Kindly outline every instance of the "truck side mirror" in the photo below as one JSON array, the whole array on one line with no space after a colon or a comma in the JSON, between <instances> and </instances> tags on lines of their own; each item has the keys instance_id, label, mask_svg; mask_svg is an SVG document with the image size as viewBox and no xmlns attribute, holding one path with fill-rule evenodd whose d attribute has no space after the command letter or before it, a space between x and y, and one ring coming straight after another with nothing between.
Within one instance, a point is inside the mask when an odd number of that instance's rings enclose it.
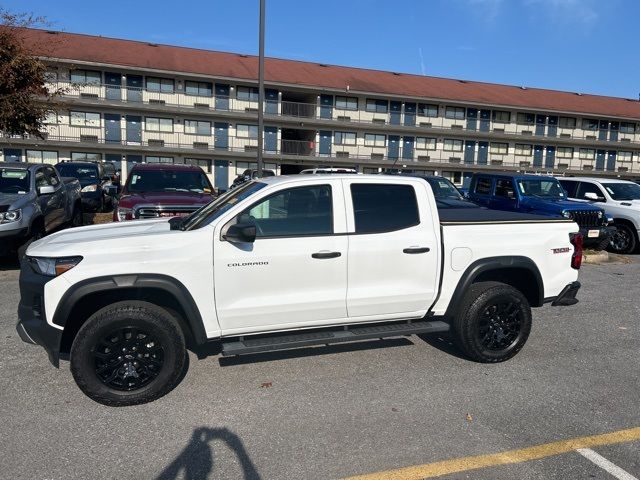
<instances>
[{"instance_id":1,"label":"truck side mirror","mask_svg":"<svg viewBox=\"0 0 640 480\"><path fill-rule=\"evenodd\" d=\"M601 202L605 200L604 197L598 196L597 193L593 192L587 192L583 195L585 199L598 202L598 201Z\"/></svg>"},{"instance_id":2,"label":"truck side mirror","mask_svg":"<svg viewBox=\"0 0 640 480\"><path fill-rule=\"evenodd\" d=\"M224 236L225 240L230 242L247 243L254 243L256 236L256 228L255 224L242 223L238 223L229 226L225 235Z\"/></svg>"},{"instance_id":3,"label":"truck side mirror","mask_svg":"<svg viewBox=\"0 0 640 480\"><path fill-rule=\"evenodd\" d=\"M38 187L37 192L38 190L38 195L42 195L53 194L55 191L55 187L50 185L46 185L44 186Z\"/></svg>"}]
</instances>

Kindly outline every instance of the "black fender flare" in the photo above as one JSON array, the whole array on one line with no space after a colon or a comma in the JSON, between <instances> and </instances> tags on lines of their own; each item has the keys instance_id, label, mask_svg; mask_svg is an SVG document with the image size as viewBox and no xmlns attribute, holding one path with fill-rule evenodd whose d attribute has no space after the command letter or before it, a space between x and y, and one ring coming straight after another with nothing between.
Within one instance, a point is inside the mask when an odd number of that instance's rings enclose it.
<instances>
[{"instance_id":1,"label":"black fender flare","mask_svg":"<svg viewBox=\"0 0 640 480\"><path fill-rule=\"evenodd\" d=\"M169 276L157 274L126 274L91 278L80 282L70 287L61 299L54 313L52 321L56 325L64 327L70 314L77 303L87 295L99 292L112 291L121 289L140 288L150 288L161 290L174 297L179 303L185 313L185 320L191 329L196 344L200 345L206 343L207 337L200 312L193 298L187 288L178 280Z\"/></svg>"},{"instance_id":2,"label":"black fender flare","mask_svg":"<svg viewBox=\"0 0 640 480\"><path fill-rule=\"evenodd\" d=\"M489 257L480 259L469 265L462 275L453 293L445 314L445 318L452 318L458 313L457 310L465 294L480 274L488 271L515 268L525 269L532 273L536 281L538 290L538 303L530 305L534 307L542 306L544 302L544 286L541 274L536 264L530 258L522 256L501 256L499 257Z\"/></svg>"}]
</instances>

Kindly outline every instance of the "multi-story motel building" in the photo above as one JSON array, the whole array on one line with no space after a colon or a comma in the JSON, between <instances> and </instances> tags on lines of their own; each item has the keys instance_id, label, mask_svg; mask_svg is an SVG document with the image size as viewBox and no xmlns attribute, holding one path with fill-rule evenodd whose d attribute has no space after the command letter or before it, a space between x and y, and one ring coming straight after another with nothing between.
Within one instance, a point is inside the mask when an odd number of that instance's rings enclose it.
<instances>
[{"instance_id":1,"label":"multi-story motel building","mask_svg":"<svg viewBox=\"0 0 640 480\"><path fill-rule=\"evenodd\" d=\"M448 79L268 58L266 62L264 149L265 167L285 175L316 166L350 166L364 172L399 170L445 175L459 185L465 184L473 172L487 169L568 174L640 177L640 104L639 100ZM210 51L125 40L41 30L21 30L25 40L49 65L48 80L52 88L63 88L60 109L46 120L45 139L0 137L1 160L56 163L65 160L96 160L122 162L123 172L139 161L198 164L208 172L217 188L224 191L237 174L256 165L257 135L257 58L249 55Z\"/></svg>"}]
</instances>

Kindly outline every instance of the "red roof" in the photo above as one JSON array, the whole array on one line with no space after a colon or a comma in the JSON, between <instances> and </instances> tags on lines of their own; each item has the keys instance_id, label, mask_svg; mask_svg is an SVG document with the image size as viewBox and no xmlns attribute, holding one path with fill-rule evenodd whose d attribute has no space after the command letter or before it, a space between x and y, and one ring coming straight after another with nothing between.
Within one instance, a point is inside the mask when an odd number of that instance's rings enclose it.
<instances>
[{"instance_id":1,"label":"red roof","mask_svg":"<svg viewBox=\"0 0 640 480\"><path fill-rule=\"evenodd\" d=\"M534 88L503 85L355 68L272 58L266 58L265 63L265 82L293 84L315 88L357 92L385 95L395 95L418 99L434 99L555 111L573 112L605 116L640 119L640 101L637 100ZM161 70L253 81L257 81L258 64L257 57L246 55L148 43L144 42L78 34L58 32L54 35L44 30L26 29L22 32L27 43L33 45L38 54L46 57Z\"/></svg>"}]
</instances>

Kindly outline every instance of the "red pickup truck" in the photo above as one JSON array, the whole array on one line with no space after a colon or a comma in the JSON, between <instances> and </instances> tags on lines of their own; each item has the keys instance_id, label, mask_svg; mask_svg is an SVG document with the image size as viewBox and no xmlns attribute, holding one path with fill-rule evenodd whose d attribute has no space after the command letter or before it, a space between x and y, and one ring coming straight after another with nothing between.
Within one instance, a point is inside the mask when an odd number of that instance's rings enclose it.
<instances>
[{"instance_id":1,"label":"red pickup truck","mask_svg":"<svg viewBox=\"0 0 640 480\"><path fill-rule=\"evenodd\" d=\"M113 221L119 221L187 215L213 200L214 196L214 190L206 174L200 167L186 165L164 164L138 164L133 167L121 192L117 206L114 210Z\"/></svg>"}]
</instances>

